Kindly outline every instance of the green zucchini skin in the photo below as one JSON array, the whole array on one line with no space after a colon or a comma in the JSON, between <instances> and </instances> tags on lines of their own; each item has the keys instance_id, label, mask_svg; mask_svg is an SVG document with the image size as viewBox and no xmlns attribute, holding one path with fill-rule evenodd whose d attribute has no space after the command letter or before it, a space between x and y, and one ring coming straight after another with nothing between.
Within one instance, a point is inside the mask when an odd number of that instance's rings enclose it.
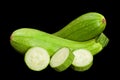
<instances>
[{"instance_id":1,"label":"green zucchini skin","mask_svg":"<svg viewBox=\"0 0 120 80\"><path fill-rule=\"evenodd\" d=\"M10 43L14 48L15 50L24 55L27 50L32 47L41 47L47 50L50 56L51 56L58 50L63 47L67 47L71 49L72 51L77 49L81 49L81 48L89 50L92 54L93 55L94 55L101 51L102 50L102 46L99 42L98 44L95 39L89 40L90 41L78 42L69 40L55 36L39 30L30 28L20 28L22 29L15 30L11 35L10 39Z\"/></svg>"},{"instance_id":2,"label":"green zucchini skin","mask_svg":"<svg viewBox=\"0 0 120 80\"><path fill-rule=\"evenodd\" d=\"M80 16L72 21L63 28L60 30L54 33L53 34L60 37L76 41L84 41L89 40L95 37L104 31L104 30L106 26L106 21L105 17L101 14L96 12L90 12L86 13Z\"/></svg>"},{"instance_id":3,"label":"green zucchini skin","mask_svg":"<svg viewBox=\"0 0 120 80\"><path fill-rule=\"evenodd\" d=\"M107 46L110 40L104 33L101 33L100 35L96 37L96 41L100 43L103 47L103 48Z\"/></svg>"}]
</instances>

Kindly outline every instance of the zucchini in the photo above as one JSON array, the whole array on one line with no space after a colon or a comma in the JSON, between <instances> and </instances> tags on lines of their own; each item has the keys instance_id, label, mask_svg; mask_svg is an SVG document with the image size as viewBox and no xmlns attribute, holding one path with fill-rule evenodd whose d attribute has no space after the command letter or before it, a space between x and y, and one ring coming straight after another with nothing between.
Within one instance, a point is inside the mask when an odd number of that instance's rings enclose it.
<instances>
[{"instance_id":1,"label":"zucchini","mask_svg":"<svg viewBox=\"0 0 120 80\"><path fill-rule=\"evenodd\" d=\"M10 39L10 43L14 48L15 50L24 55L29 48L34 47L41 47L47 50L50 56L51 56L58 50L63 47L67 47L71 49L72 51L77 49L81 49L82 48L90 51L92 55L94 55L98 53L102 50L102 46L101 44L96 42L96 39L88 40L90 41L78 42L69 40L58 37L47 33L36 29L28 28L20 28L22 29L15 30L11 35Z\"/></svg>"},{"instance_id":2,"label":"zucchini","mask_svg":"<svg viewBox=\"0 0 120 80\"><path fill-rule=\"evenodd\" d=\"M73 52L73 53L75 57L72 63L72 68L76 71L85 71L91 68L91 67L93 63L93 56L90 51L89 51L85 49L79 49L74 51Z\"/></svg>"},{"instance_id":3,"label":"zucchini","mask_svg":"<svg viewBox=\"0 0 120 80\"><path fill-rule=\"evenodd\" d=\"M28 49L24 57L24 60L27 66L30 70L37 71L42 71L43 70L49 65L50 57L48 53L44 48L38 47L33 47L29 49Z\"/></svg>"},{"instance_id":4,"label":"zucchini","mask_svg":"<svg viewBox=\"0 0 120 80\"><path fill-rule=\"evenodd\" d=\"M104 33L101 33L100 35L96 37L96 41L100 43L101 44L103 48L107 46L110 40L109 39Z\"/></svg>"},{"instance_id":5,"label":"zucchini","mask_svg":"<svg viewBox=\"0 0 120 80\"><path fill-rule=\"evenodd\" d=\"M98 35L103 32L106 26L106 21L105 17L101 14L96 12L90 12L86 13L80 16L72 21L63 28L60 30L52 34L63 38L64 38L76 41L84 41L89 40L96 37Z\"/></svg>"},{"instance_id":6,"label":"zucchini","mask_svg":"<svg viewBox=\"0 0 120 80\"><path fill-rule=\"evenodd\" d=\"M45 69L45 67L46 69L49 63L51 67L55 70L59 72L65 71L68 67L72 66L72 70L73 69L76 71L85 71L89 69L92 65L93 61L93 56L88 50L84 49L79 49L72 51L68 48L64 47L55 52L55 53L51 58L51 60L49 55L48 53L44 48L38 47L33 47L29 49L28 49L24 57L24 60L27 66L30 70L37 71L41 71Z\"/></svg>"},{"instance_id":7,"label":"zucchini","mask_svg":"<svg viewBox=\"0 0 120 80\"><path fill-rule=\"evenodd\" d=\"M59 72L65 71L72 63L74 59L74 56L72 52L69 48L64 47L62 48L55 53L51 58L50 62L50 66L54 69Z\"/></svg>"}]
</instances>

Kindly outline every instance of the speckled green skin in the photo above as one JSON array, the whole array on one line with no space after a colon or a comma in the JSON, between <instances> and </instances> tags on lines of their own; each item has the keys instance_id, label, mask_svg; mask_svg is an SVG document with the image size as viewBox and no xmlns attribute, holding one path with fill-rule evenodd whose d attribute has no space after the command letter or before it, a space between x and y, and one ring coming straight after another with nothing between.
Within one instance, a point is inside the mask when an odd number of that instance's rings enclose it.
<instances>
[{"instance_id":1,"label":"speckled green skin","mask_svg":"<svg viewBox=\"0 0 120 80\"><path fill-rule=\"evenodd\" d=\"M36 29L24 28L16 30L15 30L12 34L10 38L10 42L11 44L14 48L16 50L20 53L22 54L26 54L25 53L29 48L34 47L36 46L41 47L47 50L50 56L51 56L59 49L63 47L67 47L71 49L72 51L74 50L83 48L89 50L92 54L93 55L97 54L98 53L102 50L102 46L99 42L98 44L95 39L89 40L90 41L78 42L69 40L58 37L44 32Z\"/></svg>"},{"instance_id":2,"label":"speckled green skin","mask_svg":"<svg viewBox=\"0 0 120 80\"><path fill-rule=\"evenodd\" d=\"M54 35L64 38L76 41L84 41L89 40L95 37L104 31L104 30L106 26L106 21L105 17L101 14L96 12L89 12L87 13L82 15L72 21L63 28L55 33L53 33Z\"/></svg>"}]
</instances>

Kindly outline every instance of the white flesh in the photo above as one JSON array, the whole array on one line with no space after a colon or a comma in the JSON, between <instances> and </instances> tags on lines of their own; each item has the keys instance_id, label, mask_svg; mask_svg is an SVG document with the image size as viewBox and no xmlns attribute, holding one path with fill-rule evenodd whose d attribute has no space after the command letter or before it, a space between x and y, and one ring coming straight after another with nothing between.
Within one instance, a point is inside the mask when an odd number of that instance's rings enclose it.
<instances>
[{"instance_id":1,"label":"white flesh","mask_svg":"<svg viewBox=\"0 0 120 80\"><path fill-rule=\"evenodd\" d=\"M25 57L25 62L28 67L32 70L36 71L40 71L44 69L48 66L50 59L50 57L48 53L45 49L38 47L34 47L30 49L26 52Z\"/></svg>"},{"instance_id":2,"label":"white flesh","mask_svg":"<svg viewBox=\"0 0 120 80\"><path fill-rule=\"evenodd\" d=\"M59 66L64 63L67 58L69 55L69 49L67 48L63 48L61 49L53 55L50 61L51 68L52 66L53 68Z\"/></svg>"},{"instance_id":3,"label":"white flesh","mask_svg":"<svg viewBox=\"0 0 120 80\"><path fill-rule=\"evenodd\" d=\"M93 60L93 57L91 53L87 50L83 49L78 49L80 50L75 50L73 53L75 57L72 64L77 67L85 67L90 64Z\"/></svg>"}]
</instances>

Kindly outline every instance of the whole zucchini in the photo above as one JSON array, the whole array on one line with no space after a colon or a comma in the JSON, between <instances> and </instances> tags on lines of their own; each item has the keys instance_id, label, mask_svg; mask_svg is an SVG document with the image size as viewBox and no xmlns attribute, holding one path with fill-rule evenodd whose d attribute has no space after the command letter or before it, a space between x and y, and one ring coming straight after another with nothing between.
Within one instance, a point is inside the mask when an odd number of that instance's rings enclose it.
<instances>
[{"instance_id":1,"label":"whole zucchini","mask_svg":"<svg viewBox=\"0 0 120 80\"><path fill-rule=\"evenodd\" d=\"M34 47L41 47L47 50L50 56L51 56L58 50L63 47L67 47L71 49L72 51L78 49L84 49L89 50L92 54L93 55L94 55L101 51L102 50L102 46L101 44L96 42L96 39L88 40L90 41L78 42L69 40L58 37L47 33L39 30L27 28L23 28L21 29L15 30L12 34L10 38L10 42L13 47L19 52L23 54L25 54L25 53L29 48Z\"/></svg>"},{"instance_id":2,"label":"whole zucchini","mask_svg":"<svg viewBox=\"0 0 120 80\"><path fill-rule=\"evenodd\" d=\"M101 14L96 12L90 12L86 13L80 16L72 21L63 28L57 32L53 33L54 35L64 38L76 41L84 41L89 40L96 37L98 35L103 32L106 26L106 21L105 17Z\"/></svg>"}]
</instances>

